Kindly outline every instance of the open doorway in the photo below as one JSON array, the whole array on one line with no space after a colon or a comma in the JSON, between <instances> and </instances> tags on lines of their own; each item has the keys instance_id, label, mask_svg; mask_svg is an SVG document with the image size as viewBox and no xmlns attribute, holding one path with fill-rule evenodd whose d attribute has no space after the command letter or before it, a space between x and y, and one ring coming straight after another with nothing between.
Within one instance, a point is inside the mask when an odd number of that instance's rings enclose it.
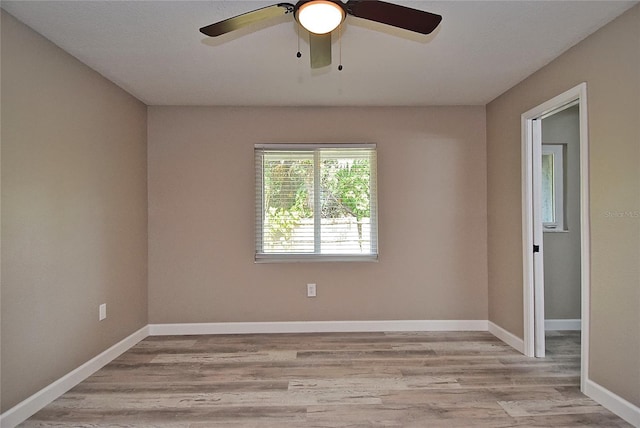
<instances>
[{"instance_id":1,"label":"open doorway","mask_svg":"<svg viewBox=\"0 0 640 428\"><path fill-rule=\"evenodd\" d=\"M581 331L580 286L581 282L580 239L580 162L579 103L572 103L562 110L553 112L542 118L542 139L541 204L543 228L544 268L544 293L545 329L547 338L557 331Z\"/></svg>"},{"instance_id":2,"label":"open doorway","mask_svg":"<svg viewBox=\"0 0 640 428\"><path fill-rule=\"evenodd\" d=\"M545 324L545 305L550 319L565 310L557 321L555 327L576 329L576 322L581 329L581 389L587 377L588 362L589 300L589 217L587 112L586 83L583 83L522 114L522 172L523 218L524 352L526 356L545 357L545 327L552 327L554 322ZM574 241L578 243L578 254L573 255L573 270L568 275L579 280L579 303L571 302L570 307L558 308L557 301L545 302L545 273L554 281L560 280L551 263L546 271L544 261L557 255L558 247L553 241L569 241L569 226L575 232ZM543 171L567 182L567 163L564 159L569 153L568 141L563 144L562 140L546 135L548 144L543 158L544 121L553 117L557 120L570 118L571 114L577 115L578 142L572 153L579 158L577 164L578 183L571 190L565 186L553 190L543 189L543 185L550 186L548 178L543 183ZM558 197L558 189L577 191L578 195L573 207L578 209L577 216L568 217L569 210L563 211L557 208L568 208L568 198L566 193ZM562 239L552 239L553 234L568 234ZM557 294L569 295L568 290L552 290ZM577 309L580 314L580 318L573 318ZM561 164L565 169L553 169Z\"/></svg>"}]
</instances>

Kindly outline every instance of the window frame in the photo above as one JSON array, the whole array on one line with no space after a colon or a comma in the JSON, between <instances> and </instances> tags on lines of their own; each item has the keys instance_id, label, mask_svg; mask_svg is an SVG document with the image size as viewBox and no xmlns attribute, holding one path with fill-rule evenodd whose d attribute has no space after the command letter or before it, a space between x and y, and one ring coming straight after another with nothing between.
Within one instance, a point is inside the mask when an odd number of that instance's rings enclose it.
<instances>
[{"instance_id":1,"label":"window frame","mask_svg":"<svg viewBox=\"0 0 640 428\"><path fill-rule=\"evenodd\" d=\"M549 232L553 233L562 232L566 232L565 217L565 164L564 162L565 144L552 144L542 143L542 155L549 155L553 156L553 182L552 184L554 195L553 194L554 204L553 208L555 221L551 222L543 222L543 232ZM545 189L542 188L541 196Z\"/></svg>"},{"instance_id":2,"label":"window frame","mask_svg":"<svg viewBox=\"0 0 640 428\"><path fill-rule=\"evenodd\" d=\"M254 144L255 181L255 229L254 234L255 240L254 263L303 262L377 262L379 254L378 241L377 153L377 145L373 143L274 143ZM370 196L370 241L371 253L367 254L331 253L322 254L317 240L321 235L319 231L321 227L321 217L314 215L314 253L263 253L264 221L264 151L308 151L314 155L314 181L315 195L319 187L320 170L317 160L317 155L321 149L329 150L354 149L372 150L372 161L369 166L371 174L369 188Z\"/></svg>"}]
</instances>

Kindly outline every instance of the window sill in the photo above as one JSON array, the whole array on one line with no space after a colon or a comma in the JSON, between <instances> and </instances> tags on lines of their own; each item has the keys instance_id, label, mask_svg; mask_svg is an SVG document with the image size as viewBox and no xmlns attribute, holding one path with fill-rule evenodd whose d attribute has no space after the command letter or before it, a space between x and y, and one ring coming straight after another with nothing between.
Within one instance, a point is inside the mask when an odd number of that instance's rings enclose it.
<instances>
[{"instance_id":1,"label":"window sill","mask_svg":"<svg viewBox=\"0 0 640 428\"><path fill-rule=\"evenodd\" d=\"M272 263L285 263L326 262L378 262L378 255L352 255L330 254L323 255L315 254L263 254L255 256L255 264Z\"/></svg>"}]
</instances>

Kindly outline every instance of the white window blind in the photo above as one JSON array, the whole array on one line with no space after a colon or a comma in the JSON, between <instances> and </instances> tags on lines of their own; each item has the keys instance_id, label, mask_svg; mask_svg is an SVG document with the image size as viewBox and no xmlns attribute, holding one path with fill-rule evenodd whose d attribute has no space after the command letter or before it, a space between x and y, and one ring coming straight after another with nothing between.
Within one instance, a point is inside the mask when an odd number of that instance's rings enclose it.
<instances>
[{"instance_id":1,"label":"white window blind","mask_svg":"<svg viewBox=\"0 0 640 428\"><path fill-rule=\"evenodd\" d=\"M374 144L342 145L268 144L255 146L256 188L256 214L255 257L257 261L331 260L376 260L378 254L377 223L376 148Z\"/></svg>"}]
</instances>

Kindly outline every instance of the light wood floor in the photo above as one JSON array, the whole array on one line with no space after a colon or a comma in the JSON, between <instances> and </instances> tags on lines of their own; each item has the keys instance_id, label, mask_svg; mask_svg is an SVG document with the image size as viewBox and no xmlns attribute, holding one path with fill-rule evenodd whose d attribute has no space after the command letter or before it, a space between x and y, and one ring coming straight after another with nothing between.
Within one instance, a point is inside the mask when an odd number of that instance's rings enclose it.
<instances>
[{"instance_id":1,"label":"light wood floor","mask_svg":"<svg viewBox=\"0 0 640 428\"><path fill-rule=\"evenodd\" d=\"M22 426L151 427L547 427L625 427L629 425L579 392L579 333L551 334L547 341L549 350L547 359L528 359L486 332L431 333L412 333L290 334L209 336L149 337L25 422Z\"/></svg>"}]
</instances>

